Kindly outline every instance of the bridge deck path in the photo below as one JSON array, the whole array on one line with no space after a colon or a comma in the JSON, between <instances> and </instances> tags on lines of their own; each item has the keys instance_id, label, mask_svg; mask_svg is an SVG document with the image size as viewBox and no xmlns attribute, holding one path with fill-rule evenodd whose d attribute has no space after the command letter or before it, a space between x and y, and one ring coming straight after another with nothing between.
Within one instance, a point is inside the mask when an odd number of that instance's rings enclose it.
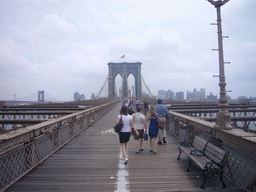
<instances>
[{"instance_id":1,"label":"bridge deck path","mask_svg":"<svg viewBox=\"0 0 256 192\"><path fill-rule=\"evenodd\" d=\"M203 176L196 166L191 166L191 172L187 172L188 159L183 155L180 161L177 160L178 150L177 146L179 141L167 132L167 145L158 146L157 156L149 152L150 146L148 141L143 143L145 150L137 155L135 152L135 144L132 136L128 144L128 153L129 161L127 165L124 165L124 160L120 160L121 153L121 149L119 144L118 135L112 132L112 128L120 109L121 105L117 105L108 113L90 127L84 131L64 146L50 157L8 189L5 191L31 191L35 192L40 191L100 191L148 191L221 191L243 191L226 179L227 189L221 189L221 183L218 178L212 178L207 180L205 190L200 188L203 180Z\"/></svg>"}]
</instances>

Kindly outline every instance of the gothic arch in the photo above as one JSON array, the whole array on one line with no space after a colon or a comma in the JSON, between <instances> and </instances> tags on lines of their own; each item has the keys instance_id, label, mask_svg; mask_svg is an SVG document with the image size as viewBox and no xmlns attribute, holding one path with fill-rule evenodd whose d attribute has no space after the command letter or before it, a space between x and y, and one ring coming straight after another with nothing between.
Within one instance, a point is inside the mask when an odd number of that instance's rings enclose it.
<instances>
[{"instance_id":1,"label":"gothic arch","mask_svg":"<svg viewBox=\"0 0 256 192\"><path fill-rule=\"evenodd\" d=\"M135 80L135 93L136 97L141 97L142 92L141 73L141 67L142 63L138 62L134 63L125 63L127 62L120 63L115 63L109 62L111 63L108 63L109 68L108 87L108 97L115 97L115 79L118 74L122 77L122 97L127 96L128 96L128 86L127 79L130 74L132 74Z\"/></svg>"}]
</instances>

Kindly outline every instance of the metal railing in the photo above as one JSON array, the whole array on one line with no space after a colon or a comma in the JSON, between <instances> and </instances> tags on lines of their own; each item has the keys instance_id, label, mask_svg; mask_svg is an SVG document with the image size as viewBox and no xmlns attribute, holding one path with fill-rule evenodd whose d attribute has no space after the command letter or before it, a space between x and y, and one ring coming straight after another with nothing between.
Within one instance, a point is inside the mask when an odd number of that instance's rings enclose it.
<instances>
[{"instance_id":1,"label":"metal railing","mask_svg":"<svg viewBox=\"0 0 256 192\"><path fill-rule=\"evenodd\" d=\"M175 112L170 111L170 114L167 119L168 124L167 129L175 136L181 141L191 141L195 134L225 150L230 152L227 161L227 165L224 171L226 176L234 183L238 184L241 187L247 191L252 191L256 190L256 134L252 133L248 133L238 129L226 130L216 129L214 123L208 122L200 119Z\"/></svg>"},{"instance_id":2,"label":"metal railing","mask_svg":"<svg viewBox=\"0 0 256 192\"><path fill-rule=\"evenodd\" d=\"M32 126L24 133L16 135L14 133L13 137L8 138L0 140L0 148L1 152L0 157L0 191L4 191L6 189L39 164L73 138L92 124L105 114L118 103L118 100L113 102L72 114ZM16 147L21 141L22 143L20 146ZM26 137L30 135L29 139Z\"/></svg>"}]
</instances>

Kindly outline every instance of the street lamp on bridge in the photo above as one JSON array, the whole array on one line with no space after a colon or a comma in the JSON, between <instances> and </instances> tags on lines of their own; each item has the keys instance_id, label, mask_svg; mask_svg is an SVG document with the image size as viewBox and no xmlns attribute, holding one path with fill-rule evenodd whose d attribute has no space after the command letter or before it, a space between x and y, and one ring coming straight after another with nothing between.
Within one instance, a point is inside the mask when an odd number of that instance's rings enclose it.
<instances>
[{"instance_id":1,"label":"street lamp on bridge","mask_svg":"<svg viewBox=\"0 0 256 192\"><path fill-rule=\"evenodd\" d=\"M218 107L219 105L220 110L217 115L217 121L216 126L217 128L230 129L232 128L231 123L231 116L229 112L227 111L228 103L226 95L226 91L225 89L226 85L225 80L224 65L223 52L223 48L222 37L223 39L222 33L221 20L221 16L220 7L222 6L230 0L207 0L213 5L214 5L217 10L217 16L218 36L218 42L219 62L219 77L220 95L219 102Z\"/></svg>"}]
</instances>

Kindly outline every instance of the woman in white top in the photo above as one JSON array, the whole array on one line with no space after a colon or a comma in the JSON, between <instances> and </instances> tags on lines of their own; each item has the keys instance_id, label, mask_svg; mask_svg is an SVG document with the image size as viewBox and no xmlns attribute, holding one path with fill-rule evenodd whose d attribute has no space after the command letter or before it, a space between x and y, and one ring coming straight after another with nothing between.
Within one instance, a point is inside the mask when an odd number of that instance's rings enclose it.
<instances>
[{"instance_id":1,"label":"woman in white top","mask_svg":"<svg viewBox=\"0 0 256 192\"><path fill-rule=\"evenodd\" d=\"M140 106L138 106L136 110L138 111L132 115L133 120L137 130L139 133L139 135L134 134L134 138L136 146L136 154L139 154L139 151L143 151L144 149L142 147L143 142L144 130L145 129L146 134L147 132L145 117L141 112L142 112L142 107ZM139 144L140 142L140 146L139 148Z\"/></svg>"},{"instance_id":2,"label":"woman in white top","mask_svg":"<svg viewBox=\"0 0 256 192\"><path fill-rule=\"evenodd\" d=\"M127 153L126 155L127 149L127 144L130 138L131 127L129 126L131 125L137 135L139 134L133 122L133 120L132 116L128 114L128 107L125 105L123 105L121 109L120 114L118 117L116 121L116 124L120 122L121 117L124 125L119 134L119 140L121 144L122 151L124 159L125 159L125 163L123 164L127 164L128 162Z\"/></svg>"}]
</instances>

